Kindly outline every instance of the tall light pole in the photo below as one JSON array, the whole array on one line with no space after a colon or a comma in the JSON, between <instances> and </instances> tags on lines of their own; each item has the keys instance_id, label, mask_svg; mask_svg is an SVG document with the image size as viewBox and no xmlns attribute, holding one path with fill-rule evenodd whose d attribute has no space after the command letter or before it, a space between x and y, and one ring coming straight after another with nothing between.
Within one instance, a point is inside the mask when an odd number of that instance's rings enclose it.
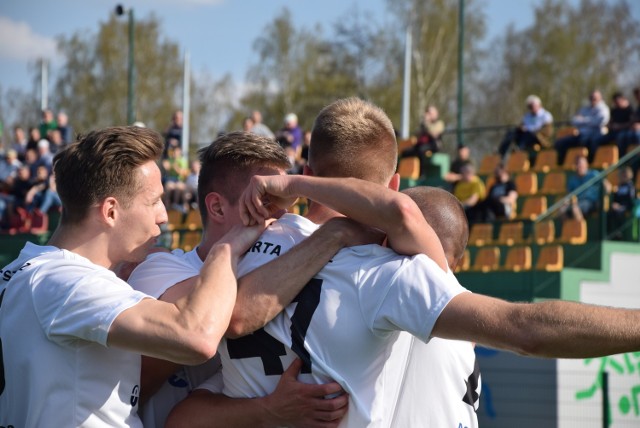
<instances>
[{"instance_id":1,"label":"tall light pole","mask_svg":"<svg viewBox=\"0 0 640 428\"><path fill-rule=\"evenodd\" d=\"M134 38L135 28L134 13L133 8L126 9L121 5L117 5L115 10L116 16L122 16L126 12L128 15L128 43L129 47L128 52L128 84L127 107L127 123L130 125L134 123L136 119L135 108L135 63L134 59L135 45L135 36Z\"/></svg>"},{"instance_id":2,"label":"tall light pole","mask_svg":"<svg viewBox=\"0 0 640 428\"><path fill-rule=\"evenodd\" d=\"M462 134L462 124L463 102L463 88L464 60L464 8L465 0L459 0L458 34L458 78L457 123L457 142L458 146L464 145Z\"/></svg>"}]
</instances>

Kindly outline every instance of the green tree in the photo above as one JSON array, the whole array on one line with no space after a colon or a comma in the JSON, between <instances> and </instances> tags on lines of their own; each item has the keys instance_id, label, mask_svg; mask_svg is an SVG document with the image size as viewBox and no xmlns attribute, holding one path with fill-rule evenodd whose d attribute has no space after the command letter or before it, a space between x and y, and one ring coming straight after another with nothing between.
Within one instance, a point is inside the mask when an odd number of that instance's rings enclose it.
<instances>
[{"instance_id":1,"label":"green tree","mask_svg":"<svg viewBox=\"0 0 640 428\"><path fill-rule=\"evenodd\" d=\"M640 43L640 25L633 18L628 1L582 0L577 6L560 0L547 0L534 9L534 23L529 27L517 32L513 27L508 29L499 50L501 57L487 74L483 88L484 102L494 107L477 115L483 122L496 124L517 123L524 112L524 99L531 93L538 94L557 122L567 121L586 101L588 93L595 88L600 89L607 100L614 90L620 89L624 91L630 76L638 77L636 68Z\"/></svg>"}]
</instances>

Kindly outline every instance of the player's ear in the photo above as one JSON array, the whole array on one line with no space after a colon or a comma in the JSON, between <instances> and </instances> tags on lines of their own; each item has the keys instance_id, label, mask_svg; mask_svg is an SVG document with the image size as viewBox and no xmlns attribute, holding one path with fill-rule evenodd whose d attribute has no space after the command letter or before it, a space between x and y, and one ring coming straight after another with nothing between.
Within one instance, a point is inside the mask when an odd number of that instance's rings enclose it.
<instances>
[{"instance_id":1,"label":"player's ear","mask_svg":"<svg viewBox=\"0 0 640 428\"><path fill-rule=\"evenodd\" d=\"M388 188L395 191L399 191L400 183L400 175L397 173L395 173L391 179L388 185Z\"/></svg>"},{"instance_id":2,"label":"player's ear","mask_svg":"<svg viewBox=\"0 0 640 428\"><path fill-rule=\"evenodd\" d=\"M114 197L107 197L101 203L98 208L100 215L100 221L112 227L118 218L118 210L120 206L118 200Z\"/></svg>"},{"instance_id":3,"label":"player's ear","mask_svg":"<svg viewBox=\"0 0 640 428\"><path fill-rule=\"evenodd\" d=\"M223 196L216 192L211 192L206 195L205 200L205 204L207 212L208 219L217 223L222 223L224 220L225 205L226 201Z\"/></svg>"},{"instance_id":4,"label":"player's ear","mask_svg":"<svg viewBox=\"0 0 640 428\"><path fill-rule=\"evenodd\" d=\"M303 175L312 176L314 176L313 170L307 165L309 164L305 164L303 167Z\"/></svg>"}]
</instances>

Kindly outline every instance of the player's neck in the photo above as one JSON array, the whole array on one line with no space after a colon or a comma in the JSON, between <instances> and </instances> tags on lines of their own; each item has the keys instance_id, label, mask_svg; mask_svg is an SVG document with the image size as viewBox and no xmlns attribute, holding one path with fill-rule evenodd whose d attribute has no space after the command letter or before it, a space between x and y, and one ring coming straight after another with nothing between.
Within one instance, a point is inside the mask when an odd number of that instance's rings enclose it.
<instances>
[{"instance_id":1,"label":"player's neck","mask_svg":"<svg viewBox=\"0 0 640 428\"><path fill-rule=\"evenodd\" d=\"M340 214L333 210L322 205L317 203L314 203L310 205L308 213L305 217L309 220L316 224L323 224L327 222L327 221L340 215Z\"/></svg>"}]
</instances>

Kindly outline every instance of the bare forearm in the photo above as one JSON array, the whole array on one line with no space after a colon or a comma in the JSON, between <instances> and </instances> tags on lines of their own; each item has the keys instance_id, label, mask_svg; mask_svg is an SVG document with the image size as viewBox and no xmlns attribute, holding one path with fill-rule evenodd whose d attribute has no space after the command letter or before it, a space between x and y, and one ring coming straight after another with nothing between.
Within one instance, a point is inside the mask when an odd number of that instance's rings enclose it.
<instances>
[{"instance_id":1,"label":"bare forearm","mask_svg":"<svg viewBox=\"0 0 640 428\"><path fill-rule=\"evenodd\" d=\"M416 204L408 196L371 182L350 178L329 179L304 176L300 176L291 181L292 192L319 202L357 221L385 232L390 246L398 253L408 255L423 253L435 260L442 268L446 270L446 262L440 241Z\"/></svg>"},{"instance_id":2,"label":"bare forearm","mask_svg":"<svg viewBox=\"0 0 640 428\"><path fill-rule=\"evenodd\" d=\"M588 358L640 350L640 311L635 310L589 305L564 301L550 301L540 303L520 306L516 311L515 321L519 324L521 329L527 329L532 333L531 341L523 351L528 354L543 357L566 358Z\"/></svg>"},{"instance_id":3,"label":"bare forearm","mask_svg":"<svg viewBox=\"0 0 640 428\"><path fill-rule=\"evenodd\" d=\"M260 267L239 279L239 287L235 306L226 336L233 338L248 334L264 326L288 305L310 279L326 265L337 251L344 246L342 235L339 231L321 229L286 253L269 263Z\"/></svg>"}]
</instances>

